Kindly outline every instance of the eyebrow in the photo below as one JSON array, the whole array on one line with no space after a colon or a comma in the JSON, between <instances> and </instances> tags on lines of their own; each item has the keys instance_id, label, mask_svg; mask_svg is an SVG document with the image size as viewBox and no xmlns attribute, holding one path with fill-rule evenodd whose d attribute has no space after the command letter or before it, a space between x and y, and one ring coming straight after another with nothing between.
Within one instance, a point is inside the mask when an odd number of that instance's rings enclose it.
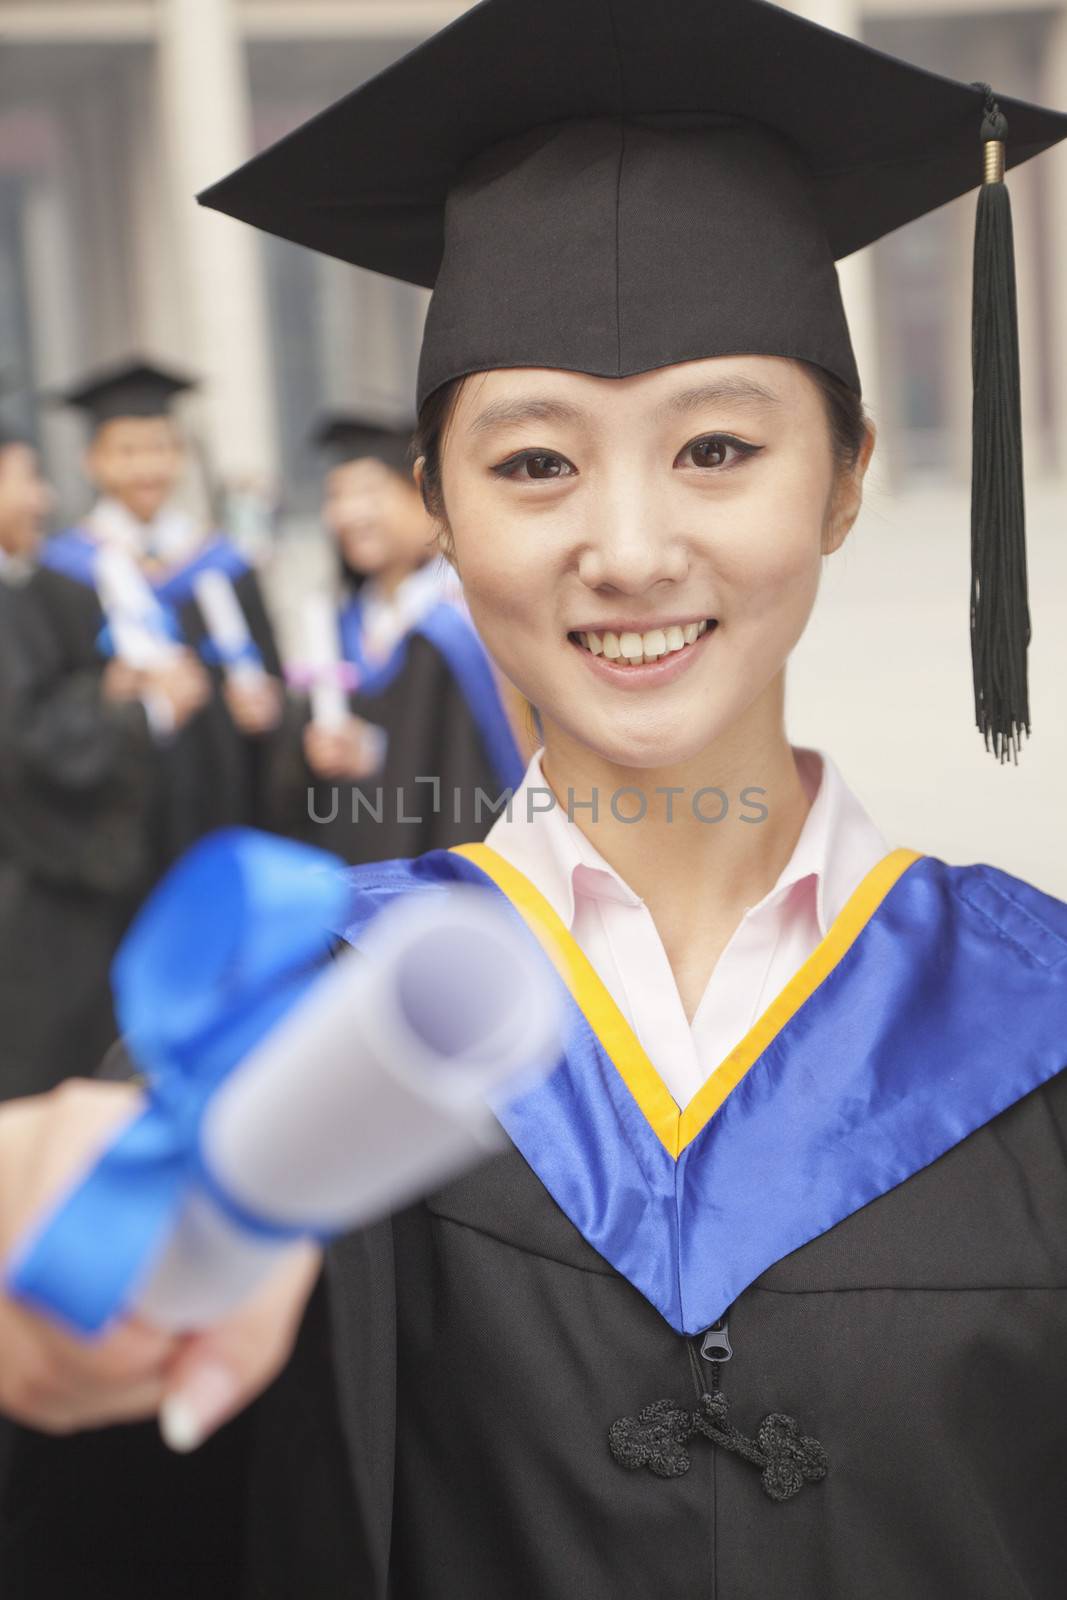
<instances>
[{"instance_id":1,"label":"eyebrow","mask_svg":"<svg viewBox=\"0 0 1067 1600\"><path fill-rule=\"evenodd\" d=\"M656 420L690 413L701 408L716 405L744 406L751 410L766 410L781 407L780 397L753 380L741 377L724 377L690 387L662 402L654 414ZM548 397L530 397L524 399L500 400L491 403L471 422L470 431L476 437L507 426L536 422L583 423L591 414L586 408Z\"/></svg>"},{"instance_id":2,"label":"eyebrow","mask_svg":"<svg viewBox=\"0 0 1067 1600\"><path fill-rule=\"evenodd\" d=\"M754 380L738 376L714 379L679 392L662 403L656 410L657 419L687 414L700 409L717 405L740 406L753 410L766 410L779 408L782 403L780 397Z\"/></svg>"},{"instance_id":3,"label":"eyebrow","mask_svg":"<svg viewBox=\"0 0 1067 1600\"><path fill-rule=\"evenodd\" d=\"M546 398L531 397L519 400L500 400L489 404L470 425L471 434L480 435L505 426L523 424L536 421L552 421L564 423L572 423L584 421L587 415L584 409L563 401Z\"/></svg>"}]
</instances>

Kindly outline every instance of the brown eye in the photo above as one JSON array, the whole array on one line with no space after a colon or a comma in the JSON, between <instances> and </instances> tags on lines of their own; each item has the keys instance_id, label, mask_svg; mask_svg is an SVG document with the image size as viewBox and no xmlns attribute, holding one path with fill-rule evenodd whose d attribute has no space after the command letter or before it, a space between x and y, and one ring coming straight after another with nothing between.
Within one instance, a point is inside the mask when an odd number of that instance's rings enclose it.
<instances>
[{"instance_id":1,"label":"brown eye","mask_svg":"<svg viewBox=\"0 0 1067 1600\"><path fill-rule=\"evenodd\" d=\"M729 470L737 466L747 458L759 453L764 447L750 444L728 435L710 435L693 441L683 449L676 461L675 466L692 464L699 469L710 471L716 469Z\"/></svg>"},{"instance_id":2,"label":"brown eye","mask_svg":"<svg viewBox=\"0 0 1067 1600\"><path fill-rule=\"evenodd\" d=\"M697 441L691 448L692 458L697 466L706 468L721 466L728 458L729 448L726 441L720 438L713 437Z\"/></svg>"},{"instance_id":3,"label":"brown eye","mask_svg":"<svg viewBox=\"0 0 1067 1600\"><path fill-rule=\"evenodd\" d=\"M526 456L525 461L529 477L540 479L558 477L562 475L564 464L560 457L549 455Z\"/></svg>"},{"instance_id":4,"label":"brown eye","mask_svg":"<svg viewBox=\"0 0 1067 1600\"><path fill-rule=\"evenodd\" d=\"M540 481L551 480L573 475L575 470L566 459L554 453L527 451L519 454L492 469L496 476L529 481Z\"/></svg>"}]
</instances>

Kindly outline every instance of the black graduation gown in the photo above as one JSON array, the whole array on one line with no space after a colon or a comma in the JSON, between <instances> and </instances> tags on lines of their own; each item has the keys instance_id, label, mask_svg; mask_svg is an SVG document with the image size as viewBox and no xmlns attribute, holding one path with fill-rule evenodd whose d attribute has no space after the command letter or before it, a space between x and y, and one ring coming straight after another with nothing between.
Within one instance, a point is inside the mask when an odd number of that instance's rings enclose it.
<instances>
[{"instance_id":1,"label":"black graduation gown","mask_svg":"<svg viewBox=\"0 0 1067 1600\"><path fill-rule=\"evenodd\" d=\"M249 739L237 731L222 696L222 669L211 668L217 689L210 702L169 741L153 739L141 705L108 706L99 695L103 662L96 644L105 618L94 589L49 568L38 568L25 584L2 586L5 620L0 673L0 1019L6 1036L0 1061L0 1097L37 1092L72 1074L92 1074L115 1035L108 976L112 956L136 906L159 876L197 838L217 827L238 824L269 826L266 792L269 737ZM248 570L235 579L235 590L267 670L281 676L276 643L255 575ZM206 626L194 597L178 611L185 640L196 649L206 638Z\"/></svg>"},{"instance_id":2,"label":"black graduation gown","mask_svg":"<svg viewBox=\"0 0 1067 1600\"><path fill-rule=\"evenodd\" d=\"M24 786L14 796L27 839L38 838L37 864L74 855L81 874L121 880L123 896L85 895L52 888L49 880L9 877L0 904L4 930L0 1015L19 1052L0 1091L15 1095L42 1089L72 1072L93 1073L116 1034L107 975L115 948L139 899L178 854L203 833L224 824L266 824L264 741L238 734L221 695L222 672L214 667L216 696L173 740L160 746L150 735L141 705L122 708L107 722L126 720L139 731L139 788L119 759L103 772L110 808L101 804L93 833L83 803L55 814L55 835L45 833L46 815ZM255 1419L255 1407L189 1462L165 1451L153 1423L57 1439L0 1423L0 1595L65 1599L71 1595L184 1600L195 1588L210 1596L235 1594L243 1572L247 1442ZM62 711L38 734L58 772L79 772L90 756L82 720L89 705L101 716L98 683L103 664L95 645L104 617L94 589L45 568L33 580L62 620L41 619L42 675L62 683ZM267 671L281 675L277 648L255 575L246 571L233 584ZM194 597L178 611L183 637L196 649L207 635ZM69 649L54 661L47 642L58 633ZM73 661L85 676L75 682L68 674ZM182 1507L181 1535L172 1519ZM95 756L103 768L103 741Z\"/></svg>"},{"instance_id":3,"label":"black graduation gown","mask_svg":"<svg viewBox=\"0 0 1067 1600\"><path fill-rule=\"evenodd\" d=\"M224 673L220 666L209 667L216 689L209 703L162 750L164 797L160 815L160 864L167 866L198 838L215 828L240 824L269 828L271 807L267 791L270 735L254 738L243 735L234 725L223 696ZM233 579L233 587L266 671L281 679L282 669L275 636L256 575L250 568ZM190 596L176 609L183 639L193 650L199 650L208 642L208 629L195 596Z\"/></svg>"},{"instance_id":4,"label":"black graduation gown","mask_svg":"<svg viewBox=\"0 0 1067 1600\"><path fill-rule=\"evenodd\" d=\"M695 1406L694 1363L713 1386L716 1374L583 1239L514 1149L394 1219L334 1243L289 1369L237 1428L225 1430L212 1453L175 1464L145 1428L141 1456L135 1478L45 1471L50 1442L24 1435L5 1509L0 1575L6 1600L52 1600L80 1572L78 1593L114 1597L201 1592L259 1600L350 1594L364 1600L547 1600L579 1594L591 1600L915 1600L1060 1600L1067 1547L1062 1511L1067 1364L1067 1076L1059 1074L933 1163L772 1267L737 1299L728 1316L734 1356L718 1370L735 1425L750 1436L766 1413L788 1411L827 1448L830 1472L783 1505L765 1497L755 1468L697 1438L687 1474L669 1480L617 1467L606 1445L610 1423L664 1397Z\"/></svg>"},{"instance_id":5,"label":"black graduation gown","mask_svg":"<svg viewBox=\"0 0 1067 1600\"><path fill-rule=\"evenodd\" d=\"M386 730L388 741L383 770L361 784L317 780L303 757L302 738L308 715L307 700L297 696L290 702L286 723L274 743L270 783L273 828L330 851L353 865L390 859L410 859L432 850L484 837L496 817L487 802L495 803L502 790L479 729L459 685L442 653L426 637L414 632L407 641L404 665L384 690L375 695L355 693L349 697L352 713ZM440 802L436 804L433 785L416 779L439 779ZM488 801L478 802L479 790Z\"/></svg>"},{"instance_id":6,"label":"black graduation gown","mask_svg":"<svg viewBox=\"0 0 1067 1600\"><path fill-rule=\"evenodd\" d=\"M765 1269L728 1309L733 1357L716 1368L579 1234L514 1147L391 1220L334 1243L290 1368L219 1447L239 1454L215 1496L205 1492L215 1458L205 1453L187 1481L215 1566L190 1565L189 1506L141 1516L140 1506L161 1504L150 1448L121 1505L137 1530L126 1539L114 1506L119 1475L84 1474L66 1503L32 1451L17 1451L3 1543L18 1600L66 1592L41 1576L86 1562L110 1597L149 1592L153 1559L163 1594L184 1562L196 1585L259 1600L353 1593L370 1600L487 1600L495 1596L749 1600L998 1600L1062 1596L1067 1537L1062 1511L1067 1363L1067 1073L1059 1072L900 1183ZM717 1385L730 1398L732 1423L752 1438L766 1415L788 1413L827 1450L829 1473L781 1505L765 1496L757 1469L699 1437L688 1442L689 1471L669 1479L618 1467L607 1446L610 1424L664 1398L687 1410ZM1063 950L1025 933L1049 962ZM27 1529L48 1535L27 1562ZM129 1545L145 1563L129 1578Z\"/></svg>"},{"instance_id":7,"label":"black graduation gown","mask_svg":"<svg viewBox=\"0 0 1067 1600\"><path fill-rule=\"evenodd\" d=\"M277 1452L257 1464L289 1516L255 1519L250 1594L297 1595L302 1562L348 1561L352 1581L370 1565L374 1581L346 1590L373 1600L537 1600L582 1594L584 1600L916 1600L1059 1600L1064 1591L1067 1533L1061 1507L1067 1482L1067 1075L1059 1074L903 1183L774 1265L735 1301L728 1318L733 1356L717 1373L736 1427L751 1436L767 1413L788 1412L829 1452L829 1475L780 1505L763 1494L758 1469L698 1438L690 1443L691 1470L671 1480L617 1466L607 1448L609 1424L663 1397L696 1406L695 1366L710 1389L716 1370L586 1243L514 1149L390 1222L331 1247L327 1275L335 1350L334 1378L358 1517L345 1518L304 1481L301 1457ZM324 1368L315 1392L305 1391L300 1414L318 1422L323 1459L331 1446L331 1420Z\"/></svg>"},{"instance_id":8,"label":"black graduation gown","mask_svg":"<svg viewBox=\"0 0 1067 1600\"><path fill-rule=\"evenodd\" d=\"M153 869L150 829L158 779L156 753L141 704L107 704L100 692L102 663L95 647L100 611L91 592L61 574L38 568L21 583L0 583L0 1027L0 1098L43 1091L66 1075L92 1073L116 1033L107 976L112 955Z\"/></svg>"}]
</instances>

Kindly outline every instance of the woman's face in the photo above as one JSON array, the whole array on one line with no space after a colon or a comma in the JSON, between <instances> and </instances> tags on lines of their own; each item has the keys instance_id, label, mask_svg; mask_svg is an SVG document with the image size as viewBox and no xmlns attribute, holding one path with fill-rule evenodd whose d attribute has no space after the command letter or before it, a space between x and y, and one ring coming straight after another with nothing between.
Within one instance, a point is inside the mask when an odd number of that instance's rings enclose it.
<instances>
[{"instance_id":1,"label":"woman's face","mask_svg":"<svg viewBox=\"0 0 1067 1600\"><path fill-rule=\"evenodd\" d=\"M441 480L455 557L474 622L502 671L542 713L548 743L556 729L617 766L660 768L692 759L768 697L806 624L816 597L822 556L842 542L858 510L863 466L842 483L835 472L825 401L809 374L796 362L768 357L729 357L686 363L621 380L543 369L501 370L465 380L445 436Z\"/></svg>"},{"instance_id":2,"label":"woman's face","mask_svg":"<svg viewBox=\"0 0 1067 1600\"><path fill-rule=\"evenodd\" d=\"M402 569L415 570L432 551L432 532L415 487L378 459L368 457L344 463L329 474L323 506L323 520L338 542L348 567L368 577Z\"/></svg>"}]
</instances>

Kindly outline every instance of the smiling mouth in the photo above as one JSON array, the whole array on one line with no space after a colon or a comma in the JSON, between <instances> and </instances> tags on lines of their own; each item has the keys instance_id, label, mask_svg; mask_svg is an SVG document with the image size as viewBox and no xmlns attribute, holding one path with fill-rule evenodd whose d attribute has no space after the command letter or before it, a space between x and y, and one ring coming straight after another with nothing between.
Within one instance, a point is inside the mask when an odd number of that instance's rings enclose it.
<instances>
[{"instance_id":1,"label":"smiling mouth","mask_svg":"<svg viewBox=\"0 0 1067 1600\"><path fill-rule=\"evenodd\" d=\"M717 619L706 619L700 622L657 628L642 632L572 632L567 636L577 647L620 667L648 665L685 652L709 631L717 627Z\"/></svg>"}]
</instances>

